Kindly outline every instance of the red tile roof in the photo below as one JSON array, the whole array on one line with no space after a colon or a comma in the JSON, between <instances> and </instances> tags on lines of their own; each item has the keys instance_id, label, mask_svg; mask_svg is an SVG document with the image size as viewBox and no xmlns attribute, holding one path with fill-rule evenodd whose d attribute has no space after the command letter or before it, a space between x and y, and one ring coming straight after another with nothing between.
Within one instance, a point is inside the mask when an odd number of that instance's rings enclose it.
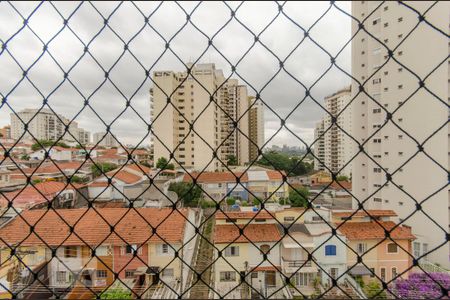
<instances>
[{"instance_id":1,"label":"red tile roof","mask_svg":"<svg viewBox=\"0 0 450 300\"><path fill-rule=\"evenodd\" d=\"M139 174L149 174L151 170L150 168L141 164L129 164L125 166L126 169L130 169L133 170Z\"/></svg>"},{"instance_id":2,"label":"red tile roof","mask_svg":"<svg viewBox=\"0 0 450 300\"><path fill-rule=\"evenodd\" d=\"M275 242L280 240L281 236L276 224L251 224L245 227L243 231L243 235L239 235L239 230L237 226L233 224L229 225L216 225L214 231L214 243L228 243L232 242L237 243L246 243L250 241L254 243L257 242Z\"/></svg>"},{"instance_id":3,"label":"red tile roof","mask_svg":"<svg viewBox=\"0 0 450 300\"><path fill-rule=\"evenodd\" d=\"M269 178L269 180L276 181L274 180L281 181L282 181L283 178L284 177L282 176L287 174L283 171L270 170L266 171L267 175Z\"/></svg>"},{"instance_id":4,"label":"red tile roof","mask_svg":"<svg viewBox=\"0 0 450 300\"><path fill-rule=\"evenodd\" d=\"M116 179L121 181L127 184L131 184L139 182L143 177L144 175L143 176L139 176L122 169L123 170L118 171L114 170L107 173L106 173L109 177L113 177L113 179Z\"/></svg>"},{"instance_id":5,"label":"red tile roof","mask_svg":"<svg viewBox=\"0 0 450 300\"><path fill-rule=\"evenodd\" d=\"M281 266L274 266L270 265L272 266L259 266L250 269L250 272L256 272L269 271L273 271L282 272L281 270Z\"/></svg>"},{"instance_id":6,"label":"red tile roof","mask_svg":"<svg viewBox=\"0 0 450 300\"><path fill-rule=\"evenodd\" d=\"M390 237L395 240L396 239L415 239L415 237L412 233L410 227L404 226L399 226L392 230L392 229L396 224L391 221L385 222L379 222L380 224L376 222L345 222L338 228L342 234L343 234L350 240L357 240L380 239L385 239L385 229L390 231Z\"/></svg>"},{"instance_id":7,"label":"red tile roof","mask_svg":"<svg viewBox=\"0 0 450 300\"><path fill-rule=\"evenodd\" d=\"M364 210L359 210L351 217L365 217L369 216L378 217L394 217L398 215L392 210L370 210L362 211ZM333 216L338 217L348 217L350 216L355 212L351 211L347 211L343 212L335 211L337 212L333 212Z\"/></svg>"},{"instance_id":8,"label":"red tile roof","mask_svg":"<svg viewBox=\"0 0 450 300\"><path fill-rule=\"evenodd\" d=\"M70 190L77 189L81 187L81 185L75 184L69 184L66 188L66 183L60 182L51 181L47 182L43 182L35 184L34 187L31 185L26 186L23 190L19 190L11 192L3 193L4 197L0 196L0 206L4 207L8 205L8 202L12 201L14 207L19 208L27 208L35 205L41 203L52 201L54 197L64 190Z\"/></svg>"},{"instance_id":9,"label":"red tile roof","mask_svg":"<svg viewBox=\"0 0 450 300\"><path fill-rule=\"evenodd\" d=\"M146 243L150 236L150 241L162 242L161 237L167 242L182 242L186 222L181 213L187 214L187 210L183 209L179 212L171 209L147 208L138 208L134 209L124 208L102 208L92 209L82 208L80 209L66 209L50 210L42 209L25 211L20 215L23 217L17 217L0 229L0 235L4 241L10 245L20 244L24 246L41 245L45 242L51 246L66 245L83 245L96 246L102 243L118 245ZM22 220L24 219L34 227L34 232L30 234L30 226ZM156 234L152 234L152 229L148 224L157 227ZM73 234L66 222L73 227ZM110 229L110 225L114 225L114 233Z\"/></svg>"},{"instance_id":10,"label":"red tile roof","mask_svg":"<svg viewBox=\"0 0 450 300\"><path fill-rule=\"evenodd\" d=\"M215 216L216 219L250 219L254 217L254 219L271 219L272 217L267 211L263 210L258 212L260 213L249 211L231 211L223 213L224 212L217 212Z\"/></svg>"}]
</instances>

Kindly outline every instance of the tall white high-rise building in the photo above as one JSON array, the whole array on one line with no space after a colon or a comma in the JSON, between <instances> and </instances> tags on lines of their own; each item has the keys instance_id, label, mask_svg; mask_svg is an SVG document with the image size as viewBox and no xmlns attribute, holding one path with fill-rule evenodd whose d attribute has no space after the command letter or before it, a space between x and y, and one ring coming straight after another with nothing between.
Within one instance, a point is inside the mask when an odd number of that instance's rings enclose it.
<instances>
[{"instance_id":1,"label":"tall white high-rise building","mask_svg":"<svg viewBox=\"0 0 450 300\"><path fill-rule=\"evenodd\" d=\"M314 149L314 170L319 171L325 171L325 164L324 166L325 158L325 148L324 127L324 119L321 119L316 125L314 132L314 142L315 140Z\"/></svg>"},{"instance_id":2,"label":"tall white high-rise building","mask_svg":"<svg viewBox=\"0 0 450 300\"><path fill-rule=\"evenodd\" d=\"M368 154L359 153L353 164L353 194L368 208L392 209L397 212L400 220L411 226L416 238L412 250L415 256L432 251L426 258L431 262L440 264L449 268L449 243L445 241L449 228L449 210L450 204L448 184L449 152L448 102L449 96L449 38L439 32L436 27L448 34L450 21L450 3L425 1L405 2L421 14L426 13L425 19L436 28L424 22L419 22L418 13L398 2L356 1L352 3L352 16L360 20L367 18L363 25L378 41L359 28L355 21L352 27L352 76L364 85L364 93L356 81L352 82L352 96L357 96L352 106L353 124L353 135ZM397 61L389 57L389 48ZM424 89L420 80L424 80ZM387 181L391 176L392 182Z\"/></svg>"},{"instance_id":3,"label":"tall white high-rise building","mask_svg":"<svg viewBox=\"0 0 450 300\"><path fill-rule=\"evenodd\" d=\"M355 142L351 140L352 130L352 116L350 103L351 97L351 87L340 90L325 98L325 107L328 112L316 126L317 137L325 131L324 135L319 139L316 155L323 163L321 164L316 158L316 170L324 170L328 171L325 166L334 173L351 177L352 167L352 158L355 153ZM335 123L332 122L335 117Z\"/></svg>"},{"instance_id":4,"label":"tall white high-rise building","mask_svg":"<svg viewBox=\"0 0 450 300\"><path fill-rule=\"evenodd\" d=\"M251 163L258 158L258 149L262 150L261 149L264 144L265 140L264 129L264 105L262 101L257 101L254 96L249 96L249 135L250 139L249 144L249 158Z\"/></svg>"},{"instance_id":5,"label":"tall white high-rise building","mask_svg":"<svg viewBox=\"0 0 450 300\"><path fill-rule=\"evenodd\" d=\"M66 125L69 121L63 116L54 114L50 109L25 109L19 112L10 114L11 120L11 138L16 139L28 140L31 141L35 139L40 140L56 140L64 135ZM26 131L25 129L25 124L28 123Z\"/></svg>"},{"instance_id":6,"label":"tall white high-rise building","mask_svg":"<svg viewBox=\"0 0 450 300\"><path fill-rule=\"evenodd\" d=\"M100 143L97 145L101 146L106 147L116 147L118 146L118 142L117 141L110 132L106 133L107 132L99 132L93 134L93 143L95 144Z\"/></svg>"},{"instance_id":7,"label":"tall white high-rise building","mask_svg":"<svg viewBox=\"0 0 450 300\"><path fill-rule=\"evenodd\" d=\"M214 64L191 65L191 76L187 72L157 71L153 74L154 85L151 91L152 142L154 149L154 158L155 162L161 157L169 158L172 152L176 161L172 161L186 168L211 171L223 169L223 164L219 162L227 163L227 158L231 155L235 156L241 165L249 161L249 154L248 129L248 113L247 88L233 79L226 80L221 69L216 69ZM190 131L191 126L194 131ZM235 125L240 131L236 130Z\"/></svg>"}]
</instances>

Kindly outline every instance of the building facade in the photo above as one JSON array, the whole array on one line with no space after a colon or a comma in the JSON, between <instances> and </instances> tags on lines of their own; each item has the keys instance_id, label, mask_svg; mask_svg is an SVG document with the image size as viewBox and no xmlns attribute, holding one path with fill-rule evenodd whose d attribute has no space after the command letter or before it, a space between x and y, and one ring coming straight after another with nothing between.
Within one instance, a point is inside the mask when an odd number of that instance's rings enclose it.
<instances>
[{"instance_id":1,"label":"building facade","mask_svg":"<svg viewBox=\"0 0 450 300\"><path fill-rule=\"evenodd\" d=\"M152 140L155 161L161 157L170 158L172 152L176 161L171 161L186 168L200 170L205 169L211 171L222 169L224 166L219 159L226 165L229 155L235 156L239 164L245 164L249 161L248 120L248 113L247 88L234 79L225 79L222 70L216 69L215 64L199 64L189 66L192 73L168 71L156 71L153 75L154 86L150 92L151 96Z\"/></svg>"},{"instance_id":2,"label":"building facade","mask_svg":"<svg viewBox=\"0 0 450 300\"><path fill-rule=\"evenodd\" d=\"M94 133L93 138L93 142L96 146L97 142L99 146L108 147L117 147L118 145L118 143L115 137L109 132L108 133L102 132L97 132L99 133Z\"/></svg>"},{"instance_id":3,"label":"building facade","mask_svg":"<svg viewBox=\"0 0 450 300\"><path fill-rule=\"evenodd\" d=\"M258 151L264 144L265 139L264 132L264 104L260 101L256 101L254 97L249 97L249 139L250 137L249 146L249 158L250 162L257 160L259 156Z\"/></svg>"},{"instance_id":4,"label":"building facade","mask_svg":"<svg viewBox=\"0 0 450 300\"><path fill-rule=\"evenodd\" d=\"M65 134L65 127L69 120L62 116L55 114L49 109L25 109L16 113L11 113L11 138L16 139L22 138L22 140L32 140L36 139L41 140L56 140ZM25 130L25 124L28 124L26 132Z\"/></svg>"},{"instance_id":5,"label":"building facade","mask_svg":"<svg viewBox=\"0 0 450 300\"><path fill-rule=\"evenodd\" d=\"M324 121L322 118L316 125L314 132L314 139L315 143L314 148L314 170L319 171L325 171L325 148L324 127Z\"/></svg>"},{"instance_id":6,"label":"building facade","mask_svg":"<svg viewBox=\"0 0 450 300\"><path fill-rule=\"evenodd\" d=\"M366 201L364 206L368 208L395 210L401 220L405 219L405 224L412 227L418 247L429 249L439 248L428 255L429 261L449 267L449 242L445 243L445 235L449 229L449 200L448 188L442 188L448 185L449 146L448 110L447 101L449 94L449 64L441 62L448 60L449 50L447 38L423 22L413 30L418 21L418 14L400 3L384 3L368 1L352 2L352 15L359 20L367 19L365 27L378 41L359 28L355 21L352 25L352 76L352 94L353 136L363 147L367 155L360 152L353 163L353 193L358 201ZM438 3L430 10L432 2L424 1L407 3L421 13L427 11L426 18L436 27L448 32L450 3L446 2ZM424 85L432 94L420 87L417 76L425 78ZM413 212L417 210L416 201L421 204L421 208L429 217L418 211L406 219ZM386 48L395 49L392 54L396 60L390 57ZM360 83L364 85L364 92L360 92Z\"/></svg>"}]
</instances>

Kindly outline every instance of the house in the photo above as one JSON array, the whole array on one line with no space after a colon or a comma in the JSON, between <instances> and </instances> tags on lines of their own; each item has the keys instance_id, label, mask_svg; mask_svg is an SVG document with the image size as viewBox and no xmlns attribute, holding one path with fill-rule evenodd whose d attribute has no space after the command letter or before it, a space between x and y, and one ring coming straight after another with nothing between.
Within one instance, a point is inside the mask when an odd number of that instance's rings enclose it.
<instances>
[{"instance_id":1,"label":"house","mask_svg":"<svg viewBox=\"0 0 450 300\"><path fill-rule=\"evenodd\" d=\"M47 207L49 203L52 203L52 207L57 208L66 208L73 207L77 201L81 201L87 197L82 191L83 186L75 183L67 183L51 181L27 185L23 188L18 190L3 193L0 197L0 207L5 208L10 204L17 209L33 209Z\"/></svg>"},{"instance_id":2,"label":"house","mask_svg":"<svg viewBox=\"0 0 450 300\"><path fill-rule=\"evenodd\" d=\"M390 221L397 217L397 213L392 210L381 210L367 209L365 210L332 210L332 222L337 223L342 223L343 221L348 222L369 222L373 220L382 221Z\"/></svg>"},{"instance_id":3,"label":"house","mask_svg":"<svg viewBox=\"0 0 450 300\"><path fill-rule=\"evenodd\" d=\"M384 282L388 282L398 276L405 277L408 275L408 270L412 265L412 242L415 238L411 231L410 227L402 225L397 225L392 221L378 221L364 222L353 221L341 223L338 227L341 232L346 236L348 245L347 252L349 273L355 277L359 277L366 282L377 276ZM362 258L364 265L358 263L358 255ZM386 231L390 232L390 237L386 238Z\"/></svg>"},{"instance_id":4,"label":"house","mask_svg":"<svg viewBox=\"0 0 450 300\"><path fill-rule=\"evenodd\" d=\"M55 161L72 161L73 155L75 153L79 151L81 149L73 148L69 148L58 146L54 146L50 147L45 147L45 149L40 149L33 152L29 154L31 160L43 160L47 158L48 157Z\"/></svg>"},{"instance_id":5,"label":"house","mask_svg":"<svg viewBox=\"0 0 450 300\"><path fill-rule=\"evenodd\" d=\"M219 212L215 213L214 246L221 251L220 256L217 250L214 254L216 260L214 267L215 288L222 296L227 294L226 298L246 298L262 296L269 298L279 298L283 296L285 291L281 271L280 241L282 236L272 212L262 211L235 211ZM243 275L247 284L240 284Z\"/></svg>"},{"instance_id":6,"label":"house","mask_svg":"<svg viewBox=\"0 0 450 300\"><path fill-rule=\"evenodd\" d=\"M16 256L11 256L11 247L15 248L15 253L21 253L24 263L33 267L47 262L49 283L57 291L66 291L76 287L79 294L86 294L87 290L101 291L114 282L114 272L123 281L129 282L129 288L134 288L136 284L142 287L141 291L148 291L151 284L162 284L170 285L176 282L186 285L188 271L185 264L189 265L193 256L193 246L196 242L195 235L195 226L199 225L199 212L189 209L174 210L170 209L142 208L135 209L121 208L102 208L92 209L80 208L82 209L34 210L26 211L0 229L2 240L0 244L1 263L0 274L5 274L1 281L10 284L12 277L22 277L23 265L19 263ZM52 252L56 255L57 259L52 259ZM92 294L86 298L91 300L94 295ZM30 234L30 224L34 227ZM178 256L173 255L176 248ZM69 226L73 226L73 232ZM180 289L185 287L180 285Z\"/></svg>"},{"instance_id":7,"label":"house","mask_svg":"<svg viewBox=\"0 0 450 300\"><path fill-rule=\"evenodd\" d=\"M98 201L121 200L126 199L124 192L124 188L133 186L137 184L142 183L151 178L151 169L145 166L136 164L129 164L108 172L104 175L97 178L92 182L88 184L89 198Z\"/></svg>"},{"instance_id":8,"label":"house","mask_svg":"<svg viewBox=\"0 0 450 300\"><path fill-rule=\"evenodd\" d=\"M185 174L183 180L185 182L193 182L193 178L200 185L204 191L204 198L217 202L227 197L232 197L237 199L251 202L256 198L266 201L277 201L281 198L288 198L288 185L283 180L284 173L278 171L262 169L264 170L249 170L245 172L238 171L234 172L208 172Z\"/></svg>"},{"instance_id":9,"label":"house","mask_svg":"<svg viewBox=\"0 0 450 300\"><path fill-rule=\"evenodd\" d=\"M59 162L45 161L35 168L25 168L18 170L13 171L11 174L16 180L25 179L30 176L31 176L33 180L47 181L48 180L66 182L68 177L75 176L82 179L86 181L90 180L92 177L92 173L89 162Z\"/></svg>"}]
</instances>

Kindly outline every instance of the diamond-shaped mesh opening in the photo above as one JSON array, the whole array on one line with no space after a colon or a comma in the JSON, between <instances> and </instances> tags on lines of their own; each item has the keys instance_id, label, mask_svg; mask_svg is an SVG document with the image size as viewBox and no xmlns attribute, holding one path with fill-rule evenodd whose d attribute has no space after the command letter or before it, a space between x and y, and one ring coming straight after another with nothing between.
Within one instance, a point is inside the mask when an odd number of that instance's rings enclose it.
<instances>
[{"instance_id":1,"label":"diamond-shaped mesh opening","mask_svg":"<svg viewBox=\"0 0 450 300\"><path fill-rule=\"evenodd\" d=\"M374 2L332 3L269 2L211 2L31 3L1 2L0 98L0 210L0 298L122 299L231 298L311 299L316 298L447 298L450 286L448 188L449 4L445 2Z\"/></svg>"}]
</instances>

